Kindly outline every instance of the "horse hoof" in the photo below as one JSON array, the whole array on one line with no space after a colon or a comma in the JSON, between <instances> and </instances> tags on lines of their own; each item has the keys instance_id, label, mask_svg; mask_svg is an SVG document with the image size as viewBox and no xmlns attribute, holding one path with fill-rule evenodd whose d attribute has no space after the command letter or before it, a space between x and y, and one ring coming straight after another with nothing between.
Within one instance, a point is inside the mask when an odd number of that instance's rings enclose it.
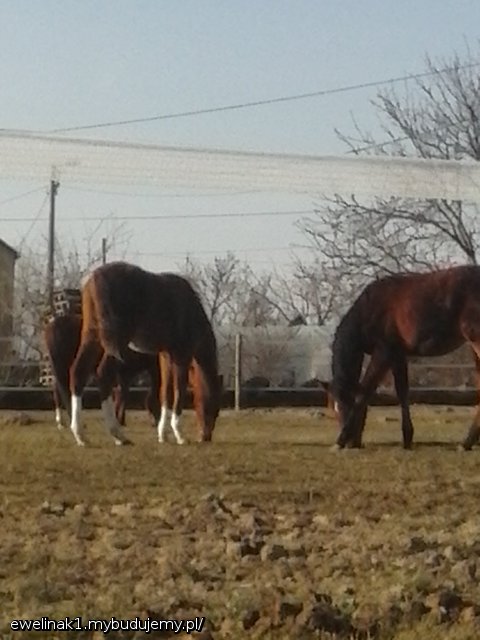
<instances>
[{"instance_id":1,"label":"horse hoof","mask_svg":"<svg viewBox=\"0 0 480 640\"><path fill-rule=\"evenodd\" d=\"M124 439L120 440L121 439L115 439L115 444L118 446L126 446L133 445L133 443L132 441L128 439Z\"/></svg>"},{"instance_id":2,"label":"horse hoof","mask_svg":"<svg viewBox=\"0 0 480 640\"><path fill-rule=\"evenodd\" d=\"M341 451L342 449L342 447L337 443L336 443L330 447L330 451L335 452Z\"/></svg>"},{"instance_id":3,"label":"horse hoof","mask_svg":"<svg viewBox=\"0 0 480 640\"><path fill-rule=\"evenodd\" d=\"M457 450L460 451L471 451L472 449L472 445L466 444L460 444L457 446Z\"/></svg>"},{"instance_id":4,"label":"horse hoof","mask_svg":"<svg viewBox=\"0 0 480 640\"><path fill-rule=\"evenodd\" d=\"M177 439L177 444L180 445L181 445L185 444L185 440L183 439L179 439L178 441Z\"/></svg>"}]
</instances>

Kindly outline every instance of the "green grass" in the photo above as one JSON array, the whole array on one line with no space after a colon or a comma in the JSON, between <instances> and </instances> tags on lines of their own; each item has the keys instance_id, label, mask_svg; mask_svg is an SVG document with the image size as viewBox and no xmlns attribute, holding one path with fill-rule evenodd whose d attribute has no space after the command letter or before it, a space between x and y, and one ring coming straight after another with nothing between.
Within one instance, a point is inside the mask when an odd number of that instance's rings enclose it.
<instances>
[{"instance_id":1,"label":"green grass","mask_svg":"<svg viewBox=\"0 0 480 640\"><path fill-rule=\"evenodd\" d=\"M0 629L7 638L12 618L77 616L126 619L152 611L165 617L208 616L214 638L268 638L369 637L400 640L479 637L480 586L479 450L467 453L456 450L473 416L471 408L414 407L415 447L411 452L402 451L398 408L370 410L363 451L331 452L337 424L319 410L290 410L222 412L211 445L191 443L182 447L170 443L159 445L144 413L129 412L127 431L135 446L117 448L104 430L97 411L85 413L90 447L78 448L68 430L57 432L52 413L32 413L33 424L20 427L11 411L0 415ZM338 615L346 623L337 636L311 630L309 619L315 599L328 598L324 628ZM443 590L460 596L463 604L441 611L437 599ZM259 554L241 556L241 537L265 546ZM193 417L187 412L182 428L190 440L194 438ZM260 619L248 630L243 629L243 619L255 609ZM272 559L265 551L277 543L288 557ZM303 604L303 611L295 617L284 603Z\"/></svg>"}]
</instances>

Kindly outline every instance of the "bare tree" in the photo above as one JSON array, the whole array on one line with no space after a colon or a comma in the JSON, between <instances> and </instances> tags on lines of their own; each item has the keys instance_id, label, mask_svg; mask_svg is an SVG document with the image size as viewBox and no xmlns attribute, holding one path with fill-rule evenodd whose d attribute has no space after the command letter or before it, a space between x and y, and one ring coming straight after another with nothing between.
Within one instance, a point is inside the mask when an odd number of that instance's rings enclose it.
<instances>
[{"instance_id":1,"label":"bare tree","mask_svg":"<svg viewBox=\"0 0 480 640\"><path fill-rule=\"evenodd\" d=\"M256 276L249 265L240 261L233 253L229 252L223 257L215 257L211 263L203 264L190 257L180 267L180 271L191 280L201 295L211 320L217 325L233 324L239 326L257 326L276 323L277 311L269 301L265 293L269 289L271 277L269 274Z\"/></svg>"},{"instance_id":2,"label":"bare tree","mask_svg":"<svg viewBox=\"0 0 480 640\"><path fill-rule=\"evenodd\" d=\"M318 253L327 259L332 270L341 275L347 281L361 282L383 273L436 268L454 261L476 263L480 230L477 211L474 206L460 201L379 199L372 203L361 203L354 196L347 198L337 196L318 207L314 216L301 220L298 224ZM427 70L430 75L416 80L413 89L407 87L401 95L392 89L379 93L373 104L379 115L385 137L383 141L376 141L356 123L353 136L336 132L349 148L350 153L400 156L413 155L423 158L463 158L480 160L480 79L478 61L469 53L463 62L457 54L449 61L437 65L427 58Z\"/></svg>"},{"instance_id":3,"label":"bare tree","mask_svg":"<svg viewBox=\"0 0 480 640\"><path fill-rule=\"evenodd\" d=\"M201 295L212 321L217 325L234 325L238 327L252 327L280 325L308 324L323 325L330 317L335 306L336 295L339 289L336 275L325 262L316 257L308 264L298 260L292 273L285 275L275 271L259 273L254 272L248 263L242 263L231 253L227 253L225 257L215 257L212 263L203 264L190 257L180 267L180 271L191 280Z\"/></svg>"},{"instance_id":4,"label":"bare tree","mask_svg":"<svg viewBox=\"0 0 480 640\"><path fill-rule=\"evenodd\" d=\"M292 273L286 275L276 272L270 276L266 282L257 282L256 287L257 294L265 299L272 309L271 314L275 313L276 319L275 325L281 323L290 325L311 324L320 326L329 320L335 308L336 294L338 290L337 278L324 259L317 255L309 262L297 259Z\"/></svg>"},{"instance_id":5,"label":"bare tree","mask_svg":"<svg viewBox=\"0 0 480 640\"><path fill-rule=\"evenodd\" d=\"M16 337L16 357L22 360L37 359L42 353L43 348L41 336L41 332L48 310L45 252L37 252L25 245L16 266L15 283L15 298L13 314L14 322L14 333ZM84 275L94 267L100 264L102 259L101 242L94 231L85 238L84 245L87 251L80 251L77 242L66 243L57 237L55 245L55 286L62 288L79 288ZM120 252L125 251L124 238L124 226L122 223L110 236L107 246ZM44 239L42 243L46 248L48 242Z\"/></svg>"},{"instance_id":6,"label":"bare tree","mask_svg":"<svg viewBox=\"0 0 480 640\"><path fill-rule=\"evenodd\" d=\"M203 264L191 257L187 257L183 265L180 265L180 270L192 283L201 295L210 319L217 324L221 324L225 322L228 316L232 298L238 285L240 262L230 251L223 257L215 257L213 263Z\"/></svg>"}]
</instances>

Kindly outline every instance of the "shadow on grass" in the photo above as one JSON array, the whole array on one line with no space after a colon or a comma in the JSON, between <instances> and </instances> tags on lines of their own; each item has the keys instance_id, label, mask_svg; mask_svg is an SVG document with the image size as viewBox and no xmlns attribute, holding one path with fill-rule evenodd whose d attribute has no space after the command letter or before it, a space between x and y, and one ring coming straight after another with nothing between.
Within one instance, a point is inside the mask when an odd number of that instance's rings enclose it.
<instances>
[{"instance_id":1,"label":"shadow on grass","mask_svg":"<svg viewBox=\"0 0 480 640\"><path fill-rule=\"evenodd\" d=\"M406 452L404 453L413 453L417 450L426 449L432 449L436 448L455 451L460 450L460 452L464 451L461 445L461 441L451 441L429 440L424 441L415 441L413 444L412 449L407 450L403 449L401 442L379 442L367 443L362 450L371 449L371 450L380 449L393 449L397 448Z\"/></svg>"}]
</instances>

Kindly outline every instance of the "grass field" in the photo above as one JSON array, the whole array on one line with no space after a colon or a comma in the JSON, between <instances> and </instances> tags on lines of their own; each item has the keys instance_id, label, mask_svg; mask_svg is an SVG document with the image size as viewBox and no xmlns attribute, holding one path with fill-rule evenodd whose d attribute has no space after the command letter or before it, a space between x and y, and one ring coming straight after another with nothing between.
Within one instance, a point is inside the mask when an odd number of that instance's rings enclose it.
<instances>
[{"instance_id":1,"label":"grass field","mask_svg":"<svg viewBox=\"0 0 480 640\"><path fill-rule=\"evenodd\" d=\"M319 410L226 411L220 416L212 444L159 445L144 413L131 411L127 416L133 447L116 447L104 431L96 411L85 413L90 447L77 448L69 431L57 432L50 412L31 413L32 424L22 425L13 412L0 414L0 628L4 638L101 638L102 632L47 633L10 631L10 619L49 617L117 618L152 617L181 619L204 615L207 620L202 634L178 636L216 639L268 638L277 639L338 638L417 639L459 638L466 640L480 638L480 451L461 452L456 449L471 419L473 408L413 407L416 431L414 451L402 451L398 408L370 409L363 451L331 452L336 433L336 424ZM193 438L193 418L188 412L183 428ZM157 637L132 631L120 637Z\"/></svg>"}]
</instances>

